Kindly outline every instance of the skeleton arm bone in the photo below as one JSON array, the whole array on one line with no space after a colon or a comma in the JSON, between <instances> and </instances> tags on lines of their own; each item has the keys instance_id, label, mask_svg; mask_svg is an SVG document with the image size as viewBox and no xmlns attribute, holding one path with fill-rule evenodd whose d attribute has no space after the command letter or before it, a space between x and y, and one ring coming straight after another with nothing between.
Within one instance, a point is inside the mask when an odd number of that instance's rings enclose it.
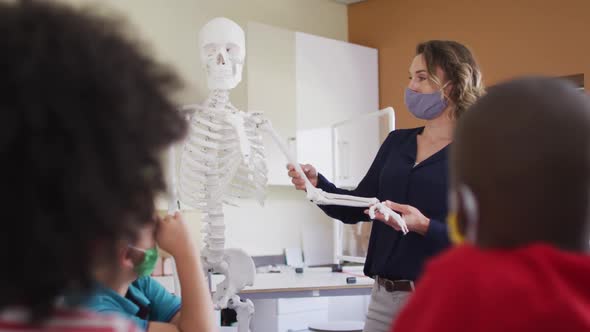
<instances>
[{"instance_id":1,"label":"skeleton arm bone","mask_svg":"<svg viewBox=\"0 0 590 332\"><path fill-rule=\"evenodd\" d=\"M248 166L250 160L251 148L249 140L245 130L244 122L244 118L237 112L233 113L227 113L226 118L227 122L231 124L231 125L235 130L238 137L240 148L242 154L243 160Z\"/></svg>"},{"instance_id":2,"label":"skeleton arm bone","mask_svg":"<svg viewBox=\"0 0 590 332\"><path fill-rule=\"evenodd\" d=\"M273 140L287 159L289 163L293 165L298 173L304 180L308 199L315 203L317 196L316 191L320 189L315 188L307 178L304 172L291 153L281 138L274 129L271 124L269 120L265 119L257 119L257 126L270 135Z\"/></svg>"},{"instance_id":3,"label":"skeleton arm bone","mask_svg":"<svg viewBox=\"0 0 590 332\"><path fill-rule=\"evenodd\" d=\"M177 184L176 161L176 155L174 146L170 146L168 152L168 169L169 167L168 175L169 191L168 198L168 214L173 215L179 210L178 189Z\"/></svg>"},{"instance_id":4,"label":"skeleton arm bone","mask_svg":"<svg viewBox=\"0 0 590 332\"><path fill-rule=\"evenodd\" d=\"M179 211L178 184L177 185L176 155L175 146L170 146L168 150L168 170L169 168L168 177L169 189L170 191L168 195L168 215L174 215L176 211ZM202 110L202 106L198 104L182 105L178 110L185 118L185 119L189 120L195 112Z\"/></svg>"},{"instance_id":5,"label":"skeleton arm bone","mask_svg":"<svg viewBox=\"0 0 590 332\"><path fill-rule=\"evenodd\" d=\"M375 209L383 214L387 220L391 217L394 219L404 234L408 233L408 229L406 224L402 217L382 203L376 198L369 198L329 193L313 186L298 163L292 155L283 141L273 128L270 121L262 118L258 123L259 127L271 135L274 142L278 145L280 149L287 158L289 163L293 165L295 169L302 179L304 179L307 194L307 198L316 204L323 205L338 205L356 207L369 207L369 215L371 219L375 219Z\"/></svg>"},{"instance_id":6,"label":"skeleton arm bone","mask_svg":"<svg viewBox=\"0 0 590 332\"><path fill-rule=\"evenodd\" d=\"M320 194L316 196L313 202L320 205L343 205L353 207L368 207L373 205L379 203L379 199L373 198L361 197L348 195L338 194L326 192L320 189L315 188L315 192L319 192Z\"/></svg>"},{"instance_id":7,"label":"skeleton arm bone","mask_svg":"<svg viewBox=\"0 0 590 332\"><path fill-rule=\"evenodd\" d=\"M318 197L314 203L321 205L338 205L354 207L369 207L369 218L374 219L376 210L383 214L386 220L389 220L390 216L397 223L403 233L408 234L409 230L405 222L401 216L381 202L376 198L369 198L338 194L329 193L325 192L320 189L315 188L319 193Z\"/></svg>"}]
</instances>

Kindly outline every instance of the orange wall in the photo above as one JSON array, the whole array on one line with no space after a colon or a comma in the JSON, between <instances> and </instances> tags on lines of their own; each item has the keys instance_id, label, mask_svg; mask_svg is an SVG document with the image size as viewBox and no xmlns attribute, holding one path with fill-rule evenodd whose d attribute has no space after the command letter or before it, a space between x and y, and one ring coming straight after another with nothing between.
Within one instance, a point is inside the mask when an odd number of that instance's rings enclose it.
<instances>
[{"instance_id":1,"label":"orange wall","mask_svg":"<svg viewBox=\"0 0 590 332\"><path fill-rule=\"evenodd\" d=\"M414 127L422 123L407 112L403 102L403 90L407 85L408 68L418 42L433 39L451 39L465 44L472 49L482 68L484 80L487 86L512 77L525 74L540 74L558 76L584 73L586 90L590 85L590 0L393 0L370 0L357 4L348 6L349 28L349 42L379 48L380 100L381 106L392 106L396 109L398 128Z\"/></svg>"}]
</instances>

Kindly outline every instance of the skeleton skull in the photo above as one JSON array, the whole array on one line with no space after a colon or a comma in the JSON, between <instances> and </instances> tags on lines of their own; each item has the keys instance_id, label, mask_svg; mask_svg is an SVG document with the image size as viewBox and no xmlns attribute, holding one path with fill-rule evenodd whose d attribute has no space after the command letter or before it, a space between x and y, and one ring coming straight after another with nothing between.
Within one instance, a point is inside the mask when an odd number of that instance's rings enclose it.
<instances>
[{"instance_id":1,"label":"skeleton skull","mask_svg":"<svg viewBox=\"0 0 590 332\"><path fill-rule=\"evenodd\" d=\"M245 56L245 36L244 32L240 26L234 22L224 17L219 17L213 19L203 26L199 33L199 43L201 62L202 66L207 71L208 83L209 90L226 90L233 89L242 80L242 72Z\"/></svg>"}]
</instances>

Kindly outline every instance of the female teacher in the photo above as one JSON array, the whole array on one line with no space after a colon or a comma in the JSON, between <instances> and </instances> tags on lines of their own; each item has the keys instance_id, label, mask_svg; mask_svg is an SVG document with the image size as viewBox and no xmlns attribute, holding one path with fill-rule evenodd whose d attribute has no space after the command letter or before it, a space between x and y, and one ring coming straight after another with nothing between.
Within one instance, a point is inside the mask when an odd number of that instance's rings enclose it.
<instances>
[{"instance_id":1,"label":"female teacher","mask_svg":"<svg viewBox=\"0 0 590 332\"><path fill-rule=\"evenodd\" d=\"M411 293L426 260L446 248L449 244L445 220L447 212L448 168L448 150L452 139L456 121L484 92L479 67L470 50L460 43L449 41L432 40L418 45L409 69L409 82L405 92L405 103L410 112L417 118L427 120L424 127L391 131L381 146L370 168L355 190L338 189L310 165L302 165L306 175L313 185L327 192L366 197L376 197L381 201L387 201L388 206L402 215L410 232L405 236L393 220L385 221L382 215L378 214L375 219L381 221L373 225L364 269L364 273L376 280L372 293L364 331L368 332L389 331L392 322ZM331 205L319 206L326 214L345 223L356 223L368 220L367 209ZM305 190L304 180L289 165L289 174L296 189Z\"/></svg>"}]
</instances>

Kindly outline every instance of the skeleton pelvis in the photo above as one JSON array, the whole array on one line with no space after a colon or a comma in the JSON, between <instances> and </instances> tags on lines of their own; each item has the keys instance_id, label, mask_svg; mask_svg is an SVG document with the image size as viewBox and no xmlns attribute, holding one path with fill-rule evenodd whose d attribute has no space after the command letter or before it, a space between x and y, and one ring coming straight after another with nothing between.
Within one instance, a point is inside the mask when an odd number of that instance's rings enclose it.
<instances>
[{"instance_id":1,"label":"skeleton pelvis","mask_svg":"<svg viewBox=\"0 0 590 332\"><path fill-rule=\"evenodd\" d=\"M239 288L239 290L247 286L252 286L255 278L256 271L254 263L252 259L244 250L236 248L229 248L224 250L224 260L227 264L227 273L220 272L226 276L226 279L233 279L232 284Z\"/></svg>"},{"instance_id":2,"label":"skeleton pelvis","mask_svg":"<svg viewBox=\"0 0 590 332\"><path fill-rule=\"evenodd\" d=\"M213 300L218 308L223 308L227 307L227 302L235 295L241 291L244 287L253 285L256 272L254 263L251 257L244 251L240 249L231 248L224 250L224 258L222 262L213 266L212 267L213 272L223 274L225 278L222 282L217 285Z\"/></svg>"}]
</instances>

